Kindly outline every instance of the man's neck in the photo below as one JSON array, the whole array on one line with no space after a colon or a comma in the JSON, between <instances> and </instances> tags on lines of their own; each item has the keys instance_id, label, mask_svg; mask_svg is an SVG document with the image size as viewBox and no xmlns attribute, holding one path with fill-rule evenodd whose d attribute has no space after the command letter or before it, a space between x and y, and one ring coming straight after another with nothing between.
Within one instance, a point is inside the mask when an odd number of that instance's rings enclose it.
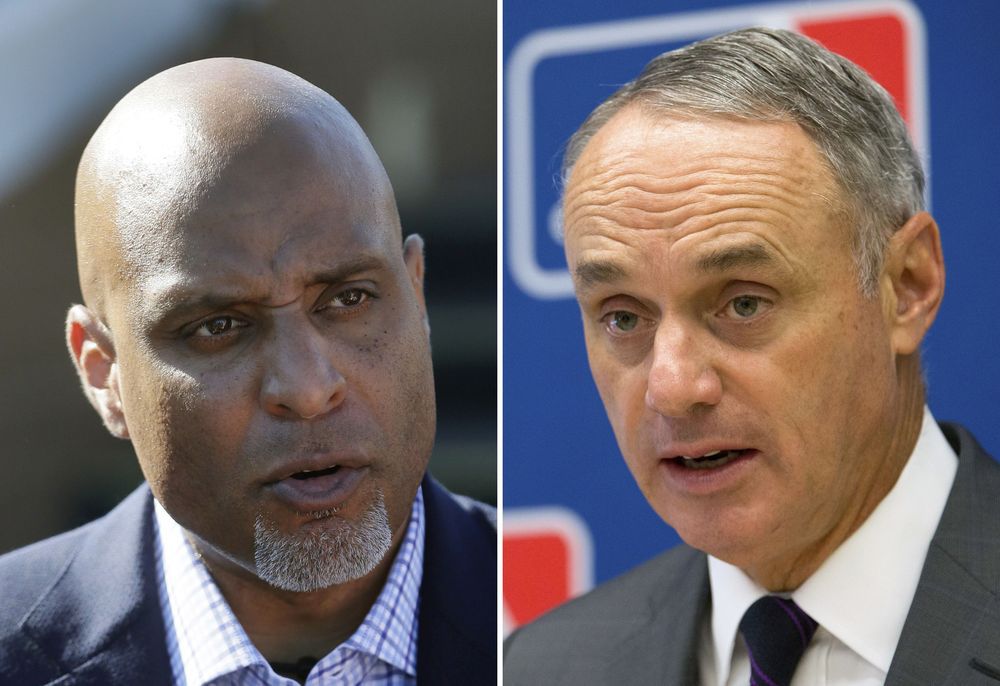
<instances>
[{"instance_id":1,"label":"man's neck","mask_svg":"<svg viewBox=\"0 0 1000 686\"><path fill-rule=\"evenodd\" d=\"M361 624L383 588L406 528L404 523L402 530L394 533L392 547L372 572L358 579L317 591L300 593L280 590L262 581L250 572L193 541L212 577L251 641L269 662L293 663L304 657L322 658L351 636Z\"/></svg>"}]
</instances>

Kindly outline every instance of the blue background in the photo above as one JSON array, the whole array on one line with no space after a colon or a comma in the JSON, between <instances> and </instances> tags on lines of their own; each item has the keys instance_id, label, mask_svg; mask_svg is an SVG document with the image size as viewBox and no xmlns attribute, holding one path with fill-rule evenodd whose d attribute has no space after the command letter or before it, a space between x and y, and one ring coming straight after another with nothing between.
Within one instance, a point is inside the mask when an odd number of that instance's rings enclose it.
<instances>
[{"instance_id":1,"label":"blue background","mask_svg":"<svg viewBox=\"0 0 1000 686\"><path fill-rule=\"evenodd\" d=\"M997 50L1000 2L943 3L924 0L912 2L922 16L926 32L927 90L932 211L941 228L947 269L947 287L943 307L924 347L923 361L929 383L928 403L939 420L957 420L969 427L991 454L1000 451L1000 405L995 390L1000 384L997 278L1000 235L993 221L1000 215L1000 189L995 165L1000 148L1000 54ZM503 280L503 495L505 508L557 504L568 506L584 518L595 539L595 583L605 580L677 542L677 536L649 509L622 460L588 370L577 306L572 299L540 300L529 296L512 281L506 250L509 227L505 226L505 262ZM595 105L620 84L635 76L648 59L677 44L664 45L542 61L535 73L535 112L546 113L534 121L536 218L541 227L556 196L556 179L565 140ZM686 0L638 0L554 2L506 0L503 7L503 49L505 65L521 39L536 30L695 10L732 7L751 3ZM542 230L538 237L538 262L551 269L564 264L560 247ZM505 90L505 130L509 146L510 90ZM511 184L505 169L505 193ZM505 201L505 222L511 221Z\"/></svg>"}]
</instances>

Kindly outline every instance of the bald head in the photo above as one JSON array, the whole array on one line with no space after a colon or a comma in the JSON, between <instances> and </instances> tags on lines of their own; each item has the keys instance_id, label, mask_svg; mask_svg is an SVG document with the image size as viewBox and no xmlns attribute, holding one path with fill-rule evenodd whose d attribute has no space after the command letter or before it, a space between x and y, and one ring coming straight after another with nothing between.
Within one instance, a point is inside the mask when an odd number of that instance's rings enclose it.
<instances>
[{"instance_id":1,"label":"bald head","mask_svg":"<svg viewBox=\"0 0 1000 686\"><path fill-rule=\"evenodd\" d=\"M401 242L399 218L385 171L358 125L333 98L291 74L251 61L224 59L193 63L164 72L136 88L115 107L86 149L78 175L76 229L84 304L71 307L67 317L67 343L85 392L113 436L130 439L152 493L194 542L216 579L257 577L261 592L317 591L341 584L384 580L392 546L401 540L434 440L434 389L423 283L422 239L414 235ZM304 459L331 461L336 471L321 489L303 489L295 477Z\"/></svg>"},{"instance_id":2,"label":"bald head","mask_svg":"<svg viewBox=\"0 0 1000 686\"><path fill-rule=\"evenodd\" d=\"M217 58L180 65L150 78L125 96L104 120L86 148L79 167L76 188L76 233L80 282L85 303L103 320L115 291L130 284L151 260L163 260L163 251L191 239L190 232L207 230L204 222L188 221L209 201L226 201L228 211L239 213L248 197L264 193L281 178L311 167L331 172L314 178L345 187L338 190L366 196L370 202L395 207L390 186L381 163L358 124L334 98L301 78L276 67L244 59ZM389 236L398 243L398 221Z\"/></svg>"}]
</instances>

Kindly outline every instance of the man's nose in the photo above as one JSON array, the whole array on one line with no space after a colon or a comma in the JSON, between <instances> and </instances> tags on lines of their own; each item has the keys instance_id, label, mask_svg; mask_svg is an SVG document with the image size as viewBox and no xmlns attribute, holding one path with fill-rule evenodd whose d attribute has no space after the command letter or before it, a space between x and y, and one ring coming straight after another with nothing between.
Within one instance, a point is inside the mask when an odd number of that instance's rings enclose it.
<instances>
[{"instance_id":1,"label":"man's nose","mask_svg":"<svg viewBox=\"0 0 1000 686\"><path fill-rule=\"evenodd\" d=\"M323 337L322 333L307 322L283 327L272 332L261 389L261 402L266 410L276 416L289 419L310 419L327 414L342 403L346 392L346 380L332 361L331 343Z\"/></svg>"},{"instance_id":2,"label":"man's nose","mask_svg":"<svg viewBox=\"0 0 1000 686\"><path fill-rule=\"evenodd\" d=\"M722 381L712 361L711 352L696 340L685 328L673 326L664 321L657 330L654 340L651 365L648 375L645 402L649 408L661 415L671 417L686 417L699 410L719 404L722 396Z\"/></svg>"}]
</instances>

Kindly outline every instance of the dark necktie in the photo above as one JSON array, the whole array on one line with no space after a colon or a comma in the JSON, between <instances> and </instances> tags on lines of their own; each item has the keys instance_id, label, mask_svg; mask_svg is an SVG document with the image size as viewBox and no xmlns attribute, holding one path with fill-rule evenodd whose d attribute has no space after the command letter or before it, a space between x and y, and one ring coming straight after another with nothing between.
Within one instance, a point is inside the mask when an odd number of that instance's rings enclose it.
<instances>
[{"instance_id":1,"label":"dark necktie","mask_svg":"<svg viewBox=\"0 0 1000 686\"><path fill-rule=\"evenodd\" d=\"M791 600L772 595L759 598L744 614L739 627L748 649L751 667L750 686L789 686L797 665L819 625Z\"/></svg>"}]
</instances>

